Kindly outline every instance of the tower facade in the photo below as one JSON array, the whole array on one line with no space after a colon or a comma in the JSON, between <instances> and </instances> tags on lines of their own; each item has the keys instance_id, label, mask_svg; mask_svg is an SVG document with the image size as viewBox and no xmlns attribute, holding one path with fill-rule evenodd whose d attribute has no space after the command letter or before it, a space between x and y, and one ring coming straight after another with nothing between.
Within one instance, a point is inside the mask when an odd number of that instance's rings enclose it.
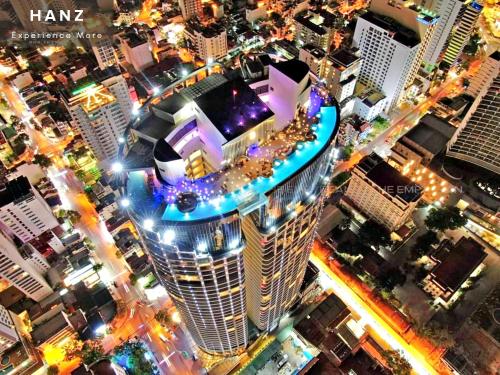
<instances>
[{"instance_id":1,"label":"tower facade","mask_svg":"<svg viewBox=\"0 0 500 375\"><path fill-rule=\"evenodd\" d=\"M0 231L0 278L4 279L21 291L28 297L33 299L39 301L51 294L53 291L43 277L43 276L36 268L31 265L30 261L23 258L20 254L14 243Z\"/></svg>"},{"instance_id":2,"label":"tower facade","mask_svg":"<svg viewBox=\"0 0 500 375\"><path fill-rule=\"evenodd\" d=\"M404 90L420 49L420 39L416 33L400 24L394 19L370 11L358 18L353 40L353 46L359 48L361 57L363 61L358 79L363 84L380 90L387 98L386 112L396 106L404 94Z\"/></svg>"},{"instance_id":3,"label":"tower facade","mask_svg":"<svg viewBox=\"0 0 500 375\"><path fill-rule=\"evenodd\" d=\"M11 314L4 306L0 305L0 354L11 347L20 340Z\"/></svg>"},{"instance_id":4,"label":"tower facade","mask_svg":"<svg viewBox=\"0 0 500 375\"><path fill-rule=\"evenodd\" d=\"M117 155L119 146L119 139L123 133L131 116L132 106L126 81L120 73L115 73L104 79L82 85L78 85L70 92L64 96L64 102L72 118L73 122L80 132L84 140L99 161L114 159Z\"/></svg>"},{"instance_id":5,"label":"tower facade","mask_svg":"<svg viewBox=\"0 0 500 375\"><path fill-rule=\"evenodd\" d=\"M100 69L103 70L108 67L113 66L117 64L117 60L113 45L111 40L107 38L101 39L96 39L92 41L92 50L97 60Z\"/></svg>"},{"instance_id":6,"label":"tower facade","mask_svg":"<svg viewBox=\"0 0 500 375\"><path fill-rule=\"evenodd\" d=\"M59 225L57 220L46 202L36 189L32 187L29 181L24 175L11 181L7 182L3 189L0 189L0 226L7 232L18 238L21 242L25 243L37 237L47 231L53 229Z\"/></svg>"},{"instance_id":7,"label":"tower facade","mask_svg":"<svg viewBox=\"0 0 500 375\"><path fill-rule=\"evenodd\" d=\"M423 60L429 69L433 68L437 63L447 41L450 36L458 16L463 5L463 2L459 0L432 0L428 1L423 1L422 5L440 16L437 22L436 29L426 50Z\"/></svg>"},{"instance_id":8,"label":"tower facade","mask_svg":"<svg viewBox=\"0 0 500 375\"><path fill-rule=\"evenodd\" d=\"M395 107L403 97L407 89L412 85L423 60L425 53L435 34L437 24L439 17L424 9L418 10L401 1L373 0L367 14L360 17L356 25L353 42L353 46L360 49L363 60L359 77L359 81L365 85L381 91L387 98L386 112Z\"/></svg>"},{"instance_id":9,"label":"tower facade","mask_svg":"<svg viewBox=\"0 0 500 375\"><path fill-rule=\"evenodd\" d=\"M179 0L179 6L181 10L182 15L185 20L187 20L195 16L201 15L202 13L202 4L201 0Z\"/></svg>"},{"instance_id":10,"label":"tower facade","mask_svg":"<svg viewBox=\"0 0 500 375\"><path fill-rule=\"evenodd\" d=\"M463 3L457 18L457 22L455 25L449 40L448 45L444 54L443 61L450 66L454 65L468 42L483 8L483 6L476 2L468 0Z\"/></svg>"},{"instance_id":11,"label":"tower facade","mask_svg":"<svg viewBox=\"0 0 500 375\"><path fill-rule=\"evenodd\" d=\"M242 352L248 344L248 317L262 330L269 331L276 327L280 319L295 301L305 271L326 185L332 166L332 144L337 128L337 106L322 108L316 120L308 117L303 106L295 105L297 118L286 126L277 126L275 114L242 79L229 80L215 74L153 106L148 115L130 129L127 138L135 141L125 145L123 165L127 171L125 198L131 216L150 254L159 278L174 302L196 343L207 352L232 355ZM307 64L298 61L277 67L296 86L307 80L308 70ZM152 164L143 163L148 157L138 158L138 153L152 156Z\"/></svg>"},{"instance_id":12,"label":"tower facade","mask_svg":"<svg viewBox=\"0 0 500 375\"><path fill-rule=\"evenodd\" d=\"M488 59L493 59L497 62L494 70L490 72L489 80L480 91L468 113L463 120L459 129L450 143L447 155L456 158L475 164L499 174L500 174L500 155L498 151L500 148L500 77L498 60L500 59L500 52L496 52Z\"/></svg>"}]
</instances>

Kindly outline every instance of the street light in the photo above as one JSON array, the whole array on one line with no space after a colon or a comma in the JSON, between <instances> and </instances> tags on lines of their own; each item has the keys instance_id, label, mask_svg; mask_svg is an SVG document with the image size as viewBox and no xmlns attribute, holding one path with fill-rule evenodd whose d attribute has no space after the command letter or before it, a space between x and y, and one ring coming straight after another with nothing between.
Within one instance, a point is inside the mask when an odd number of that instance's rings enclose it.
<instances>
[{"instance_id":1,"label":"street light","mask_svg":"<svg viewBox=\"0 0 500 375\"><path fill-rule=\"evenodd\" d=\"M122 207L126 208L127 207L130 205L130 200L127 198L125 198L121 200L121 203Z\"/></svg>"},{"instance_id":2,"label":"street light","mask_svg":"<svg viewBox=\"0 0 500 375\"><path fill-rule=\"evenodd\" d=\"M163 237L163 242L168 245L170 245L172 244L174 239L175 239L175 231L171 229L168 229L164 232Z\"/></svg>"},{"instance_id":3,"label":"street light","mask_svg":"<svg viewBox=\"0 0 500 375\"><path fill-rule=\"evenodd\" d=\"M154 221L151 219L145 219L143 223L143 226L145 230L150 231L153 229L154 225Z\"/></svg>"},{"instance_id":4,"label":"street light","mask_svg":"<svg viewBox=\"0 0 500 375\"><path fill-rule=\"evenodd\" d=\"M118 173L122 172L123 170L123 166L120 162L116 162L112 164L111 168L113 172Z\"/></svg>"}]
</instances>

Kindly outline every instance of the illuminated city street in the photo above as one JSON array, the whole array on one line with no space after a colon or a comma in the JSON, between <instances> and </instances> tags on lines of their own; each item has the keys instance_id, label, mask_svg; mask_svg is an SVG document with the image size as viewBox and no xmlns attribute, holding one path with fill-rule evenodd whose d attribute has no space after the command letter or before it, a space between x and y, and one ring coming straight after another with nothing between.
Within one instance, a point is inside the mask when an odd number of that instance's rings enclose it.
<instances>
[{"instance_id":1,"label":"illuminated city street","mask_svg":"<svg viewBox=\"0 0 500 375\"><path fill-rule=\"evenodd\" d=\"M382 316L379 311L374 310L374 306L383 311L388 307L377 306L378 302L370 299L370 293L361 294L357 294L363 291L362 287L353 285L351 280L346 279L344 274L338 272L338 265L334 265L328 261L328 250L323 248L316 242L311 259L311 260L325 275L323 279L325 287L332 288L333 292L337 295L354 311L361 316L362 320L385 344L393 349L402 351L416 372L420 374L445 374L450 372L440 366L435 367L439 362L435 352L430 357L429 354L433 352L432 348L428 354L429 347L424 351L418 343L409 343L403 334L398 333L396 327L401 323L394 321L387 321L387 309Z\"/></svg>"},{"instance_id":2,"label":"illuminated city street","mask_svg":"<svg viewBox=\"0 0 500 375\"><path fill-rule=\"evenodd\" d=\"M399 0L278 1L160 0L104 0L92 1L8 0L1 3L0 82L0 375L306 375L311 374L412 375L493 374L500 362L499 222L500 124L500 9L494 0L450 0L410 2Z\"/></svg>"}]
</instances>

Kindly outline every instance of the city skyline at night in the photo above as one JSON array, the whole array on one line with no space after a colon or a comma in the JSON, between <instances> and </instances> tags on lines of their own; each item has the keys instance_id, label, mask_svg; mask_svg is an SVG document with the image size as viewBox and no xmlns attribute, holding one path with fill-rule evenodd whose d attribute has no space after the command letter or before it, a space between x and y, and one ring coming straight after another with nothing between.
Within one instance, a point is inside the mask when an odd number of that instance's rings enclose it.
<instances>
[{"instance_id":1,"label":"city skyline at night","mask_svg":"<svg viewBox=\"0 0 500 375\"><path fill-rule=\"evenodd\" d=\"M0 0L0 225L0 372L4 374L121 374L279 374L494 374L498 368L500 259L499 184L500 117L498 111L500 8L491 0L274 0L270 1L186 0Z\"/></svg>"}]
</instances>

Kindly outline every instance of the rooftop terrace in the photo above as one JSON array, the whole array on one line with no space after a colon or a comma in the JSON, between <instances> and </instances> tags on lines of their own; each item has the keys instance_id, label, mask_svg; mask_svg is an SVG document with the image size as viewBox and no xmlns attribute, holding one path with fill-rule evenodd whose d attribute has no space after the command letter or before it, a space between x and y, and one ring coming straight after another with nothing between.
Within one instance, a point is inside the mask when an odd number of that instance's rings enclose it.
<instances>
[{"instance_id":1,"label":"rooftop terrace","mask_svg":"<svg viewBox=\"0 0 500 375\"><path fill-rule=\"evenodd\" d=\"M394 40L410 48L417 46L420 42L418 35L413 31L400 24L395 20L387 16L380 15L369 11L361 16L359 17L387 31Z\"/></svg>"},{"instance_id":2,"label":"rooftop terrace","mask_svg":"<svg viewBox=\"0 0 500 375\"><path fill-rule=\"evenodd\" d=\"M338 112L336 107L322 107L316 115L320 120L302 115L286 128L262 144L250 149L233 164L222 170L194 181L183 180L176 186L164 185L153 176L149 177L142 170L128 173L127 193L135 212L142 213L148 217L155 217L168 222L182 222L203 221L216 216L226 216L239 211L251 210L267 201L267 194L307 166L320 155L330 144L336 132ZM192 193L196 198L196 203L189 211L181 210L176 202L178 194L187 192Z\"/></svg>"}]
</instances>

